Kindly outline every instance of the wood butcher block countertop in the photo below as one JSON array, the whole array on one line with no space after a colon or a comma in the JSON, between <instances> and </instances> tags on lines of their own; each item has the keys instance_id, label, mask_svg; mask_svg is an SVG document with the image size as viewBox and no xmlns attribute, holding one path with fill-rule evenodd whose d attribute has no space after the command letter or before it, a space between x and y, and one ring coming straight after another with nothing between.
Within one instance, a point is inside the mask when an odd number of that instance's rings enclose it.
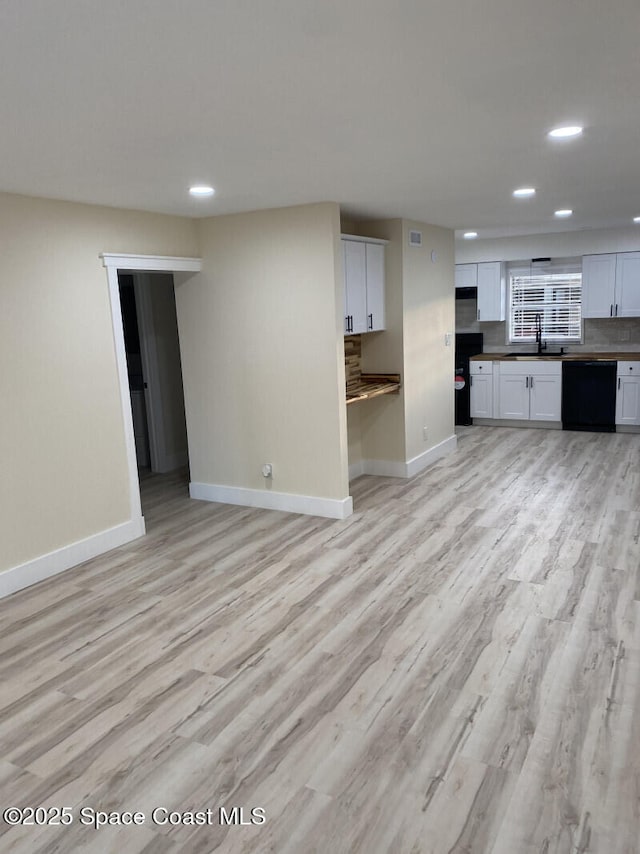
<instances>
[{"instance_id":1,"label":"wood butcher block countertop","mask_svg":"<svg viewBox=\"0 0 640 854\"><path fill-rule=\"evenodd\" d=\"M399 393L401 381L400 374L362 374L359 378L358 382L348 385L346 392L346 401L347 405L360 401L369 399L386 394L395 393Z\"/></svg>"},{"instance_id":2,"label":"wood butcher block countertop","mask_svg":"<svg viewBox=\"0 0 640 854\"><path fill-rule=\"evenodd\" d=\"M539 355L511 353L483 353L470 357L470 361L508 361L521 360L525 361L540 360L583 361L640 361L640 352L592 352L582 351L562 354L556 353L543 353Z\"/></svg>"}]
</instances>

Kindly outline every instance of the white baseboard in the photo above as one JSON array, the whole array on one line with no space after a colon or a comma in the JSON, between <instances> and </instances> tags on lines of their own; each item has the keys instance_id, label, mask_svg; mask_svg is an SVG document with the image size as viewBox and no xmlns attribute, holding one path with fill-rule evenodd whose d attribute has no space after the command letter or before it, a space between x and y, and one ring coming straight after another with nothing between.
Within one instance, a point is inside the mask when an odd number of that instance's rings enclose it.
<instances>
[{"instance_id":1,"label":"white baseboard","mask_svg":"<svg viewBox=\"0 0 640 854\"><path fill-rule=\"evenodd\" d=\"M145 534L144 517L140 517L54 551L0 573L0 598L39 582L140 537Z\"/></svg>"},{"instance_id":2,"label":"white baseboard","mask_svg":"<svg viewBox=\"0 0 640 854\"><path fill-rule=\"evenodd\" d=\"M389 477L408 478L412 477L439 459L455 450L457 446L457 436L453 435L428 449L421 454L405 462L382 460L362 460L349 467L349 481L364 474L369 475Z\"/></svg>"},{"instance_id":3,"label":"white baseboard","mask_svg":"<svg viewBox=\"0 0 640 854\"><path fill-rule=\"evenodd\" d=\"M428 449L421 454L407 461L406 466L406 477L412 477L439 459L456 450L457 444L457 435L451 435L451 436Z\"/></svg>"},{"instance_id":4,"label":"white baseboard","mask_svg":"<svg viewBox=\"0 0 640 854\"><path fill-rule=\"evenodd\" d=\"M364 460L364 473L368 475L387 477L397 477L402 478L406 477L406 463L386 460Z\"/></svg>"},{"instance_id":5,"label":"white baseboard","mask_svg":"<svg viewBox=\"0 0 640 854\"><path fill-rule=\"evenodd\" d=\"M353 513L353 502L350 496L344 499L334 499L245 488L194 482L190 482L190 497L194 499L267 509L271 509L337 519L345 519Z\"/></svg>"},{"instance_id":6,"label":"white baseboard","mask_svg":"<svg viewBox=\"0 0 640 854\"><path fill-rule=\"evenodd\" d=\"M562 422L556 421L543 421L523 419L503 419L473 418L473 426L508 427L525 428L548 429L563 430Z\"/></svg>"},{"instance_id":7,"label":"white baseboard","mask_svg":"<svg viewBox=\"0 0 640 854\"><path fill-rule=\"evenodd\" d=\"M355 480L358 477L362 476L365 472L365 461L361 460L357 462L353 463L349 465L348 475L349 481Z\"/></svg>"}]
</instances>

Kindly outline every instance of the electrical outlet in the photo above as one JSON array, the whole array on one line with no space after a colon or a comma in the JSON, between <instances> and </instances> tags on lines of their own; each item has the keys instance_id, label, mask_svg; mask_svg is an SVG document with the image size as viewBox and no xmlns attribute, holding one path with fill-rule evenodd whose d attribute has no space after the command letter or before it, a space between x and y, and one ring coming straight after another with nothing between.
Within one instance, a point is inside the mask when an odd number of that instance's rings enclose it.
<instances>
[{"instance_id":1,"label":"electrical outlet","mask_svg":"<svg viewBox=\"0 0 640 854\"><path fill-rule=\"evenodd\" d=\"M262 473L263 477L267 478L271 478L273 473L273 468L271 464L267 463L265 463L262 468Z\"/></svg>"},{"instance_id":2,"label":"electrical outlet","mask_svg":"<svg viewBox=\"0 0 640 854\"><path fill-rule=\"evenodd\" d=\"M428 428L427 426L423 426L423 431L422 429L423 437L423 441L427 441L428 439Z\"/></svg>"}]
</instances>

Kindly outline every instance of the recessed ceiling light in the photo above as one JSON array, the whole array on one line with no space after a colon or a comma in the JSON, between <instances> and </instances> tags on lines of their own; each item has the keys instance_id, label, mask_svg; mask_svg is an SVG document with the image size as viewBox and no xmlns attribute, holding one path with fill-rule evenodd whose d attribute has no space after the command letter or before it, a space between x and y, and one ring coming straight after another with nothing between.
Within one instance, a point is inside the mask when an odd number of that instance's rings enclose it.
<instances>
[{"instance_id":1,"label":"recessed ceiling light","mask_svg":"<svg viewBox=\"0 0 640 854\"><path fill-rule=\"evenodd\" d=\"M580 135L583 130L582 126L563 126L552 129L549 133L548 136L552 138L561 139L574 137Z\"/></svg>"},{"instance_id":2,"label":"recessed ceiling light","mask_svg":"<svg viewBox=\"0 0 640 854\"><path fill-rule=\"evenodd\" d=\"M478 236L477 232L470 231L463 234L464 239L474 239Z\"/></svg>"},{"instance_id":3,"label":"recessed ceiling light","mask_svg":"<svg viewBox=\"0 0 640 854\"><path fill-rule=\"evenodd\" d=\"M573 212L571 209L560 209L562 210L557 210L554 215L559 218L566 218L571 216Z\"/></svg>"},{"instance_id":4,"label":"recessed ceiling light","mask_svg":"<svg viewBox=\"0 0 640 854\"><path fill-rule=\"evenodd\" d=\"M525 187L523 188L519 188L513 191L513 197L524 198L534 196L536 192L535 188Z\"/></svg>"},{"instance_id":5,"label":"recessed ceiling light","mask_svg":"<svg viewBox=\"0 0 640 854\"><path fill-rule=\"evenodd\" d=\"M205 197L214 195L215 191L213 187L206 185L198 185L190 187L189 192L192 196L199 197Z\"/></svg>"},{"instance_id":6,"label":"recessed ceiling light","mask_svg":"<svg viewBox=\"0 0 640 854\"><path fill-rule=\"evenodd\" d=\"M640 216L637 216L633 217L633 222L636 223L640 223Z\"/></svg>"}]
</instances>

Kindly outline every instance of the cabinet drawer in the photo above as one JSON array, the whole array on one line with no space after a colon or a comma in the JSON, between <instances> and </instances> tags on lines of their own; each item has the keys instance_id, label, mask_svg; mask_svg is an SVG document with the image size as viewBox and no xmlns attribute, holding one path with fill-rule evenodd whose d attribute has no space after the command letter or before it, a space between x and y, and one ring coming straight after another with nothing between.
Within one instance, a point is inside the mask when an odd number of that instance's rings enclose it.
<instances>
[{"instance_id":1,"label":"cabinet drawer","mask_svg":"<svg viewBox=\"0 0 640 854\"><path fill-rule=\"evenodd\" d=\"M521 361L504 361L500 363L500 375L545 376L562 376L562 365L561 361L536 361L523 360Z\"/></svg>"},{"instance_id":2,"label":"cabinet drawer","mask_svg":"<svg viewBox=\"0 0 640 854\"><path fill-rule=\"evenodd\" d=\"M626 361L617 361L617 372L618 376L640 376L640 361L633 361L630 360Z\"/></svg>"},{"instance_id":3,"label":"cabinet drawer","mask_svg":"<svg viewBox=\"0 0 640 854\"><path fill-rule=\"evenodd\" d=\"M493 362L489 360L477 360L473 361L470 361L470 375L489 375L493 373Z\"/></svg>"}]
</instances>

